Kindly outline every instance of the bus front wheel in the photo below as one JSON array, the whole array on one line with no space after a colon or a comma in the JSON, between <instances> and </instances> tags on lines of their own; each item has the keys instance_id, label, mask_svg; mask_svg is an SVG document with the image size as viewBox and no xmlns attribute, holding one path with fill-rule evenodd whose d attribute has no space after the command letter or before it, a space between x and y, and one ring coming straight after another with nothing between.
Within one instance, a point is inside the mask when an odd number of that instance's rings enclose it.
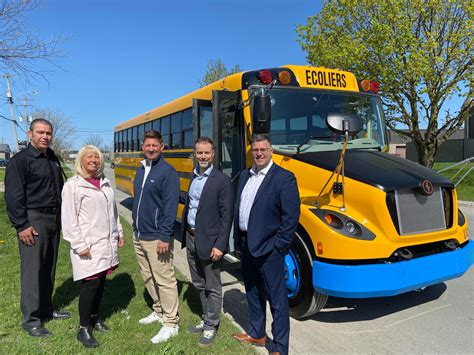
<instances>
[{"instance_id":1,"label":"bus front wheel","mask_svg":"<svg viewBox=\"0 0 474 355\"><path fill-rule=\"evenodd\" d=\"M286 271L286 284L288 292L290 315L295 318L304 318L316 313L324 307L329 297L314 290L312 282L312 261L311 254L298 232L295 233L295 238L293 243L285 257Z\"/></svg>"}]
</instances>

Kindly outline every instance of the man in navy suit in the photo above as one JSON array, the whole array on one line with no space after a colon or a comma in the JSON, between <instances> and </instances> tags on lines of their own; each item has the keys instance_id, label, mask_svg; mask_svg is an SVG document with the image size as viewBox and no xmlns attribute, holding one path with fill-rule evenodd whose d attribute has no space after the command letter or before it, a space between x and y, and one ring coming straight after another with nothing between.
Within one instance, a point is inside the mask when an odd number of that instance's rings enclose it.
<instances>
[{"instance_id":1,"label":"man in navy suit","mask_svg":"<svg viewBox=\"0 0 474 355\"><path fill-rule=\"evenodd\" d=\"M220 261L223 255L227 251L230 231L232 225L233 207L232 185L229 177L217 169L212 164L215 152L213 141L205 136L196 140L194 147L194 157L197 163L190 185L182 219L182 247L187 247L187 254L191 277L194 286L198 289L203 310L201 322L197 325L189 328L188 332L195 333L201 335L198 345L202 347L209 346L214 340L219 325L222 305L222 287L220 273Z\"/></svg>"},{"instance_id":2,"label":"man in navy suit","mask_svg":"<svg viewBox=\"0 0 474 355\"><path fill-rule=\"evenodd\" d=\"M274 164L272 160L272 148L270 139L266 136L255 135L252 142L252 154L254 163L251 169L244 170L240 176L237 192L234 225L235 237L240 243L242 254L242 269L250 315L250 330L246 333L233 335L237 340L260 346L265 345L266 302L268 299L273 319L272 326L273 343L272 353L279 354L288 354L289 344L289 307L285 283L284 260L285 255L292 242L297 228L300 211L300 202L297 184L294 174Z\"/></svg>"}]
</instances>

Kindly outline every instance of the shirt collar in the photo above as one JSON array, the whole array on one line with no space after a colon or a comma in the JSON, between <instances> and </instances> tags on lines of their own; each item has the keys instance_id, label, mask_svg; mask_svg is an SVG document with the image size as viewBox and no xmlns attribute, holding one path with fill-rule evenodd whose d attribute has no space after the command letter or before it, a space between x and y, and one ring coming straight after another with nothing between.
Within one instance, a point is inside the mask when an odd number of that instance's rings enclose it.
<instances>
[{"instance_id":1,"label":"shirt collar","mask_svg":"<svg viewBox=\"0 0 474 355\"><path fill-rule=\"evenodd\" d=\"M160 156L156 159L152 161L151 160L151 165L148 165L150 168L150 166L153 167L159 163L163 158L163 156L161 153ZM146 158L142 160L141 163L145 169L147 166L147 160Z\"/></svg>"},{"instance_id":2,"label":"shirt collar","mask_svg":"<svg viewBox=\"0 0 474 355\"><path fill-rule=\"evenodd\" d=\"M250 170L250 174L254 176L262 174L262 175L266 175L273 164L273 162L274 161L270 160L269 164L263 169L258 173L254 172L256 171L256 168L254 164Z\"/></svg>"},{"instance_id":3,"label":"shirt collar","mask_svg":"<svg viewBox=\"0 0 474 355\"><path fill-rule=\"evenodd\" d=\"M36 158L40 157L41 155L48 156L49 154L50 149L48 146L46 154L40 151L30 143L29 143L27 148L30 153L31 154Z\"/></svg>"},{"instance_id":4,"label":"shirt collar","mask_svg":"<svg viewBox=\"0 0 474 355\"><path fill-rule=\"evenodd\" d=\"M211 166L204 172L202 176L205 177L209 177L209 176L212 171L213 167L212 163ZM200 176L198 172L198 168L195 168L194 171L194 175L198 177Z\"/></svg>"}]
</instances>

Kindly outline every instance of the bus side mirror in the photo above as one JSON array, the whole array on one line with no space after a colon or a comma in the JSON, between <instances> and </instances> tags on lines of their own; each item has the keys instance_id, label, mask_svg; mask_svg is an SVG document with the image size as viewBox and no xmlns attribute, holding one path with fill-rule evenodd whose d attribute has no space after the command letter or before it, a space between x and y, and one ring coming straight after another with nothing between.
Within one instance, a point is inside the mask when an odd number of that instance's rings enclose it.
<instances>
[{"instance_id":1,"label":"bus side mirror","mask_svg":"<svg viewBox=\"0 0 474 355\"><path fill-rule=\"evenodd\" d=\"M334 132L343 135L347 133L351 135L355 135L363 128L364 120L359 116L355 114L349 113L334 113L330 112L332 113L328 113L326 120L327 126Z\"/></svg>"},{"instance_id":2,"label":"bus side mirror","mask_svg":"<svg viewBox=\"0 0 474 355\"><path fill-rule=\"evenodd\" d=\"M270 130L271 112L271 105L270 96L266 93L256 93L253 101L252 122L253 134L268 134Z\"/></svg>"}]
</instances>

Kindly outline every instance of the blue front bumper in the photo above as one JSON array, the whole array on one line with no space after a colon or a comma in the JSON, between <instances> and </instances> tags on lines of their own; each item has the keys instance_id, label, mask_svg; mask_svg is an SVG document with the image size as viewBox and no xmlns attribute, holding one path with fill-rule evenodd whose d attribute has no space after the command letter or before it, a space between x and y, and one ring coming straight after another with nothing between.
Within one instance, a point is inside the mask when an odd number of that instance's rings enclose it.
<instances>
[{"instance_id":1,"label":"blue front bumper","mask_svg":"<svg viewBox=\"0 0 474 355\"><path fill-rule=\"evenodd\" d=\"M469 241L462 249L424 257L388 264L356 265L338 265L325 263L317 261L313 262L313 286L318 292L332 296L348 298L361 298L391 296L403 293L459 277L465 273L474 262L474 241Z\"/></svg>"}]
</instances>

